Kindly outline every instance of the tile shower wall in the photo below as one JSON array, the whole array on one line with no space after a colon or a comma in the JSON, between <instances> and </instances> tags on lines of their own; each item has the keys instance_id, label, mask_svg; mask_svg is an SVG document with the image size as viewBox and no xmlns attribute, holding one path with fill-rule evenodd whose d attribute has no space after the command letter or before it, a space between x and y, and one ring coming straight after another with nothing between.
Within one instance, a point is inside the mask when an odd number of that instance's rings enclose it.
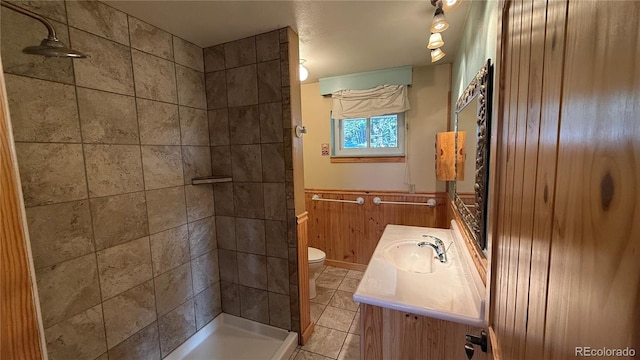
<instances>
[{"instance_id":1,"label":"tile shower wall","mask_svg":"<svg viewBox=\"0 0 640 360\"><path fill-rule=\"evenodd\" d=\"M299 331L299 313L297 283L297 246L295 213L293 199L293 174L289 63L289 41L291 30L286 28L204 49L205 57L206 87L213 176L232 176L233 183L214 184L214 190L222 297L222 308L224 312L279 327Z\"/></svg>"},{"instance_id":2,"label":"tile shower wall","mask_svg":"<svg viewBox=\"0 0 640 360\"><path fill-rule=\"evenodd\" d=\"M1 8L2 58L17 151L49 359L161 359L221 312L220 288L213 186L189 186L192 177L211 175L211 157L205 83L203 49L98 2L27 1L18 3L51 19L62 41L89 55L87 59L75 60L24 55L20 49L40 42L46 31L39 22L7 9ZM247 280L247 273L242 273L243 284L264 285L281 292L284 285L270 277ZM263 260L271 268L283 267L281 262ZM259 224L249 223L245 232L254 231ZM247 256L240 261L252 264L257 260ZM248 151L238 154L249 164ZM256 175L244 170L245 177Z\"/></svg>"}]
</instances>

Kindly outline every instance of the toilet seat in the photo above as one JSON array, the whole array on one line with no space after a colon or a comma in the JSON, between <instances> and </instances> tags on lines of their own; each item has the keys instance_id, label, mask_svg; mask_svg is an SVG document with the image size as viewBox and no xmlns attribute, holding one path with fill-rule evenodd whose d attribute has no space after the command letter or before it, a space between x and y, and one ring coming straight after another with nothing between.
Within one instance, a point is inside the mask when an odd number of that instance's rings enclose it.
<instances>
[{"instance_id":1,"label":"toilet seat","mask_svg":"<svg viewBox=\"0 0 640 360\"><path fill-rule=\"evenodd\" d=\"M308 247L308 257L309 263L315 263L322 262L325 260L326 256L325 252L319 249L311 247Z\"/></svg>"}]
</instances>

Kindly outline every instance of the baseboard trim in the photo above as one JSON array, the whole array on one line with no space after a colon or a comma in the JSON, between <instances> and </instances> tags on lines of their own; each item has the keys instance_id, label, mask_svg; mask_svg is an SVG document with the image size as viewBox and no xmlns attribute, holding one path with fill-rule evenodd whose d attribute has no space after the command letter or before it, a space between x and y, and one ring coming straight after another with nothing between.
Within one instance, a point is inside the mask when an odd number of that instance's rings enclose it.
<instances>
[{"instance_id":1,"label":"baseboard trim","mask_svg":"<svg viewBox=\"0 0 640 360\"><path fill-rule=\"evenodd\" d=\"M325 261L325 265L330 266L342 268L352 270L362 271L366 271L367 265L347 262L336 260L326 259Z\"/></svg>"},{"instance_id":2,"label":"baseboard trim","mask_svg":"<svg viewBox=\"0 0 640 360\"><path fill-rule=\"evenodd\" d=\"M314 329L314 324L312 321L307 328L302 331L300 339L301 341L300 345L305 345L313 333Z\"/></svg>"}]
</instances>

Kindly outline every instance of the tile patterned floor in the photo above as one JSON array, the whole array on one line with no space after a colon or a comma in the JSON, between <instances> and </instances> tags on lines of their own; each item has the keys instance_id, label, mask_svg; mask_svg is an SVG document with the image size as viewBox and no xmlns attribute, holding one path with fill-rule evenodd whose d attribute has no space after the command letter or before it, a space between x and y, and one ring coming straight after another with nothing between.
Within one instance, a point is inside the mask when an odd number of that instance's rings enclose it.
<instances>
[{"instance_id":1,"label":"tile patterned floor","mask_svg":"<svg viewBox=\"0 0 640 360\"><path fill-rule=\"evenodd\" d=\"M353 301L352 297L364 272L326 266L316 281L316 297L311 300L311 317L315 325L315 330L308 342L302 347L298 346L289 360L360 360L360 346L359 323L360 319L359 304Z\"/></svg>"}]
</instances>

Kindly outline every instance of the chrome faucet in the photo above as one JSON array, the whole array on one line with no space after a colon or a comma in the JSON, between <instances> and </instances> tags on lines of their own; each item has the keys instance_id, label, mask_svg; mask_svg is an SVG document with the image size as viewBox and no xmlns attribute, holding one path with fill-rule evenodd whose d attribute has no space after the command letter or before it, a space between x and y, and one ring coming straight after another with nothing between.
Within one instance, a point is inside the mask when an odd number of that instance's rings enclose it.
<instances>
[{"instance_id":1,"label":"chrome faucet","mask_svg":"<svg viewBox=\"0 0 640 360\"><path fill-rule=\"evenodd\" d=\"M421 235L426 238L431 238L435 240L435 244L431 242L427 241L418 242L417 246L422 247L427 246L431 246L435 251L441 263L447 263L446 249L443 241L435 236L429 235Z\"/></svg>"}]
</instances>

